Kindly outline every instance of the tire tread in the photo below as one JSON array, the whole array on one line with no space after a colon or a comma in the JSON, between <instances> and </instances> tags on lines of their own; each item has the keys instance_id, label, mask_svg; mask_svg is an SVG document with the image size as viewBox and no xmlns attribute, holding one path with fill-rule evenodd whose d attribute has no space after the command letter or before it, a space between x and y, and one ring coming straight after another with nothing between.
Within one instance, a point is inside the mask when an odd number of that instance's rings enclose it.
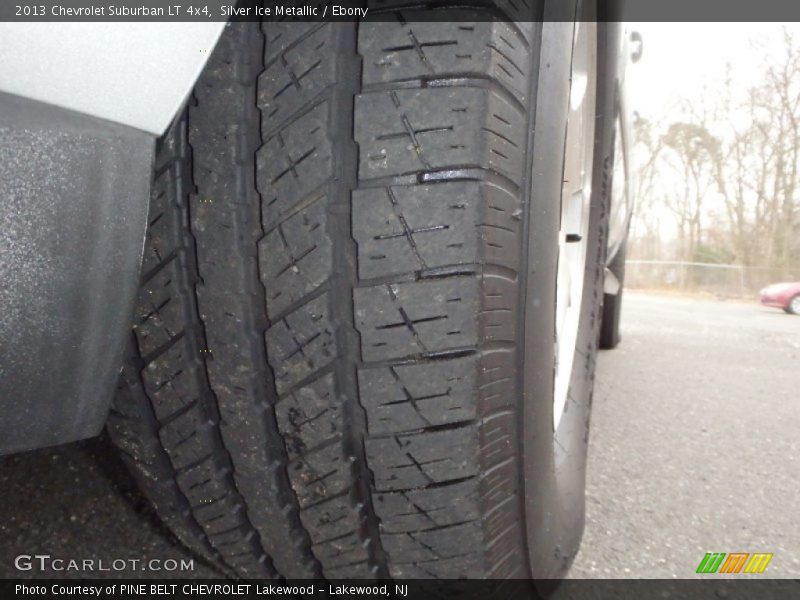
<instances>
[{"instance_id":1,"label":"tire tread","mask_svg":"<svg viewBox=\"0 0 800 600\"><path fill-rule=\"evenodd\" d=\"M184 542L228 571L247 577L529 577L521 520L517 365L524 198L537 31L530 23L464 22L417 23L409 19L401 23L321 24L297 23L229 24L198 85L186 119L176 122L159 153L132 350L108 428L156 506Z\"/></svg>"}]
</instances>

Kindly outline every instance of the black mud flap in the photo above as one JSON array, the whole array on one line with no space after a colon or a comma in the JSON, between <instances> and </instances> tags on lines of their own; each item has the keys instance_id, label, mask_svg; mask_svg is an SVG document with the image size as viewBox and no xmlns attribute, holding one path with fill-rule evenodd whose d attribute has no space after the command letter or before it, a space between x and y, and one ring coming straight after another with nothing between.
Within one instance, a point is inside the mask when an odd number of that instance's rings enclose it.
<instances>
[{"instance_id":1,"label":"black mud flap","mask_svg":"<svg viewBox=\"0 0 800 600\"><path fill-rule=\"evenodd\" d=\"M0 455L95 436L104 424L117 378L136 293L145 232L154 143L152 135L8 94L0 94Z\"/></svg>"}]
</instances>

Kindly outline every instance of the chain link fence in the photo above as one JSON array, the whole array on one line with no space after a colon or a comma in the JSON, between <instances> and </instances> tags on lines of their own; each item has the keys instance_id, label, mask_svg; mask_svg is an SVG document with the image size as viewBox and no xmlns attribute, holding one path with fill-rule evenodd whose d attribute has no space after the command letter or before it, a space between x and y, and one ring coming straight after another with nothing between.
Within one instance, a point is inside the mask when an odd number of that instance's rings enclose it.
<instances>
[{"instance_id":1,"label":"chain link fence","mask_svg":"<svg viewBox=\"0 0 800 600\"><path fill-rule=\"evenodd\" d=\"M800 266L796 269L782 269L708 263L649 260L628 260L626 264L625 287L631 289L663 290L708 293L723 297L742 298L750 298L758 294L759 290L770 284L786 281L800 281Z\"/></svg>"}]
</instances>

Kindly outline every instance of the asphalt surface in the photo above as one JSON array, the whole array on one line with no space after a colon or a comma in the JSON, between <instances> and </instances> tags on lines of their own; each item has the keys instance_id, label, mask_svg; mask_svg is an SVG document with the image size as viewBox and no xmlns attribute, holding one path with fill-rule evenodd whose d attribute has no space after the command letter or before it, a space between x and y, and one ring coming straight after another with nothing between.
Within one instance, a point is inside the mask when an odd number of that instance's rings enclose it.
<instances>
[{"instance_id":1,"label":"asphalt surface","mask_svg":"<svg viewBox=\"0 0 800 600\"><path fill-rule=\"evenodd\" d=\"M587 520L582 546L571 572L572 577L654 578L691 577L706 552L770 552L775 554L765 574L784 578L800 576L800 318L754 304L627 293L623 306L622 344L613 351L600 353L593 408L587 483Z\"/></svg>"},{"instance_id":2,"label":"asphalt surface","mask_svg":"<svg viewBox=\"0 0 800 600\"><path fill-rule=\"evenodd\" d=\"M766 575L774 577L800 577L800 440L800 319L759 305L628 293L624 304L623 341L617 350L600 354L588 468L586 533L570 576L578 578L690 578L706 552L774 552ZM159 522L107 441L102 438L0 459L0 577L73 576L218 577L217 572L184 550ZM101 559L108 571L78 572L14 568L15 557L36 554L73 559ZM115 569L113 560L161 559L161 570ZM194 559L191 571L165 571L166 559Z\"/></svg>"}]
</instances>

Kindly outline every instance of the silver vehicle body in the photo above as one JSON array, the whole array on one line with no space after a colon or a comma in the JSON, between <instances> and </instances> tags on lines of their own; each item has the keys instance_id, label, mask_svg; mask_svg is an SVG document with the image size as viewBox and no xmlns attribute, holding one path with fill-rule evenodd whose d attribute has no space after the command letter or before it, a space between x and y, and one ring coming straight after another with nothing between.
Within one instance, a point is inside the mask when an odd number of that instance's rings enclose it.
<instances>
[{"instance_id":1,"label":"silver vehicle body","mask_svg":"<svg viewBox=\"0 0 800 600\"><path fill-rule=\"evenodd\" d=\"M122 23L44 22L18 23L0 23L0 91L125 125L159 136L163 133L189 93L225 26L225 22L174 22Z\"/></svg>"},{"instance_id":2,"label":"silver vehicle body","mask_svg":"<svg viewBox=\"0 0 800 600\"><path fill-rule=\"evenodd\" d=\"M180 111L224 28L225 22L85 23L0 23L0 278L4 282L0 296L0 455L97 435L105 422L122 358L138 283L156 141Z\"/></svg>"}]
</instances>

